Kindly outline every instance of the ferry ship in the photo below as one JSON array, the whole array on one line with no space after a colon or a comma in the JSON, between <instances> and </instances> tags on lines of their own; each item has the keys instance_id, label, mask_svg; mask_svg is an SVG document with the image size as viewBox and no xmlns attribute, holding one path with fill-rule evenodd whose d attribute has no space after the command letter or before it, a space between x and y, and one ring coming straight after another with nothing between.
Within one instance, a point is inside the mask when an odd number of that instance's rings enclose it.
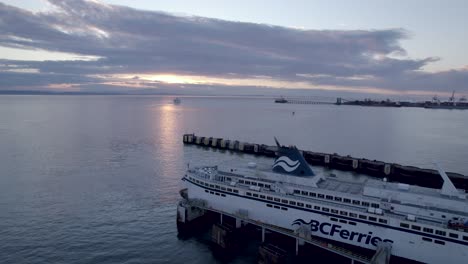
<instances>
[{"instance_id":1,"label":"ferry ship","mask_svg":"<svg viewBox=\"0 0 468 264\"><path fill-rule=\"evenodd\" d=\"M368 178L358 181L337 177L315 174L295 146L281 146L275 138L278 149L277 157L272 167L263 167L251 162L244 167L217 166L189 168L183 179L186 185L186 194L189 199L202 200L208 208L234 215L242 214L253 220L294 231L305 229L309 231L310 235L370 250L376 250L380 243L384 243L391 246L391 255L418 262L429 263L466 263L468 256L468 202L464 191L456 189L444 171L438 167L444 185L440 190Z\"/></svg>"}]
</instances>

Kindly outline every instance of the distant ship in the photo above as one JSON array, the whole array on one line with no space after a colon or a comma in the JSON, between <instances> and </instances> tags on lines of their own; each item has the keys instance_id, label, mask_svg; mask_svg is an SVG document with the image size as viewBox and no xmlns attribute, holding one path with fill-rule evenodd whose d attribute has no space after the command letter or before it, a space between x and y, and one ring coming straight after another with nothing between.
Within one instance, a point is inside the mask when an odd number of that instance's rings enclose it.
<instances>
[{"instance_id":1,"label":"distant ship","mask_svg":"<svg viewBox=\"0 0 468 264\"><path fill-rule=\"evenodd\" d=\"M275 103L287 103L288 101L283 97L282 97L278 99L275 99Z\"/></svg>"},{"instance_id":2,"label":"distant ship","mask_svg":"<svg viewBox=\"0 0 468 264\"><path fill-rule=\"evenodd\" d=\"M272 167L260 167L254 163L250 163L245 167L205 167L189 168L183 179L186 184L188 197L192 199L203 200L208 208L233 215L239 214L248 215L249 219L289 230L300 230L307 231L309 236L315 236L358 247L374 250L382 244L391 251L391 255L406 259L427 263L466 263L468 256L468 202L466 194L456 188L443 170L438 168L443 184L441 190L371 179L360 181L315 174L306 162L298 149L293 146L288 147L282 146L276 141L278 148L278 156Z\"/></svg>"},{"instance_id":3,"label":"distant ship","mask_svg":"<svg viewBox=\"0 0 468 264\"><path fill-rule=\"evenodd\" d=\"M180 104L181 103L181 99L177 97L173 100L174 105L175 104Z\"/></svg>"}]
</instances>

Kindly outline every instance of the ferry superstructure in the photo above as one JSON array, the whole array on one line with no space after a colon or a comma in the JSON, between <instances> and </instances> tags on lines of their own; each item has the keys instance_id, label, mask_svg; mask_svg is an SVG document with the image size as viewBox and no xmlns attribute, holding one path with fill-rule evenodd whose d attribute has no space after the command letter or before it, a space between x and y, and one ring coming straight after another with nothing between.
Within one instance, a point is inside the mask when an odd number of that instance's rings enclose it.
<instances>
[{"instance_id":1,"label":"ferry superstructure","mask_svg":"<svg viewBox=\"0 0 468 264\"><path fill-rule=\"evenodd\" d=\"M468 258L468 204L464 191L457 190L443 171L439 170L444 183L440 190L370 179L356 181L321 175L315 175L297 148L293 146L287 147L282 146L278 143L278 156L272 168L264 168L250 162L245 168L236 167L232 168L222 166L189 168L183 179L186 183L188 198L203 200L208 208L234 215L247 214L249 219L291 230L306 228L312 235L363 248L375 250L379 243L391 244L391 254L403 258L426 263L465 263Z\"/></svg>"}]
</instances>

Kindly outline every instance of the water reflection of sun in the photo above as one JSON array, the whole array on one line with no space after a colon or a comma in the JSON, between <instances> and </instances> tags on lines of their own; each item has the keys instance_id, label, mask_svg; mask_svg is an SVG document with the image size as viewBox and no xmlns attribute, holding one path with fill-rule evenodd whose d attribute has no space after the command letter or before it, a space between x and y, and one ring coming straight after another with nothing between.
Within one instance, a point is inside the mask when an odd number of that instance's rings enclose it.
<instances>
[{"instance_id":1,"label":"water reflection of sun","mask_svg":"<svg viewBox=\"0 0 468 264\"><path fill-rule=\"evenodd\" d=\"M176 120L176 110L175 105L171 104L165 104L159 107L159 130L160 128L159 134L163 137L161 138L170 139L175 136L174 135L176 131L175 132Z\"/></svg>"},{"instance_id":2,"label":"water reflection of sun","mask_svg":"<svg viewBox=\"0 0 468 264\"><path fill-rule=\"evenodd\" d=\"M155 153L153 158L159 162L159 177L166 178L172 178L180 165L181 166L180 156L182 156L181 152L183 151L180 144L181 139L180 130L181 125L180 114L180 109L178 106L171 103L167 103L155 106L153 109L153 135L157 144Z\"/></svg>"}]
</instances>

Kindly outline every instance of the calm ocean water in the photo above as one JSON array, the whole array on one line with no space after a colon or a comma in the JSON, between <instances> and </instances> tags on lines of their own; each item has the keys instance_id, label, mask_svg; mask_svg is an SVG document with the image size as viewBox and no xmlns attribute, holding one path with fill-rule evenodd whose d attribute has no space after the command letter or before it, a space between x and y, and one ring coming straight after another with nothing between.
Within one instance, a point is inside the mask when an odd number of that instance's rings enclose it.
<instances>
[{"instance_id":1,"label":"calm ocean water","mask_svg":"<svg viewBox=\"0 0 468 264\"><path fill-rule=\"evenodd\" d=\"M183 97L181 105L172 105L172 97L132 96L0 96L0 263L216 263L220 261L213 256L207 237L178 239L175 223L176 204L179 199L178 191L182 186L181 178L188 164L215 164L219 162L261 160L269 163L268 159L182 146L182 136L185 132L274 145L273 135L286 145L294 144L302 149L361 157L424 167L432 167L432 161L438 161L446 170L468 174L468 111L411 109L407 108L370 108L351 106L274 104L270 98L219 98ZM231 263L250 263L256 258L246 254L234 259Z\"/></svg>"}]
</instances>

